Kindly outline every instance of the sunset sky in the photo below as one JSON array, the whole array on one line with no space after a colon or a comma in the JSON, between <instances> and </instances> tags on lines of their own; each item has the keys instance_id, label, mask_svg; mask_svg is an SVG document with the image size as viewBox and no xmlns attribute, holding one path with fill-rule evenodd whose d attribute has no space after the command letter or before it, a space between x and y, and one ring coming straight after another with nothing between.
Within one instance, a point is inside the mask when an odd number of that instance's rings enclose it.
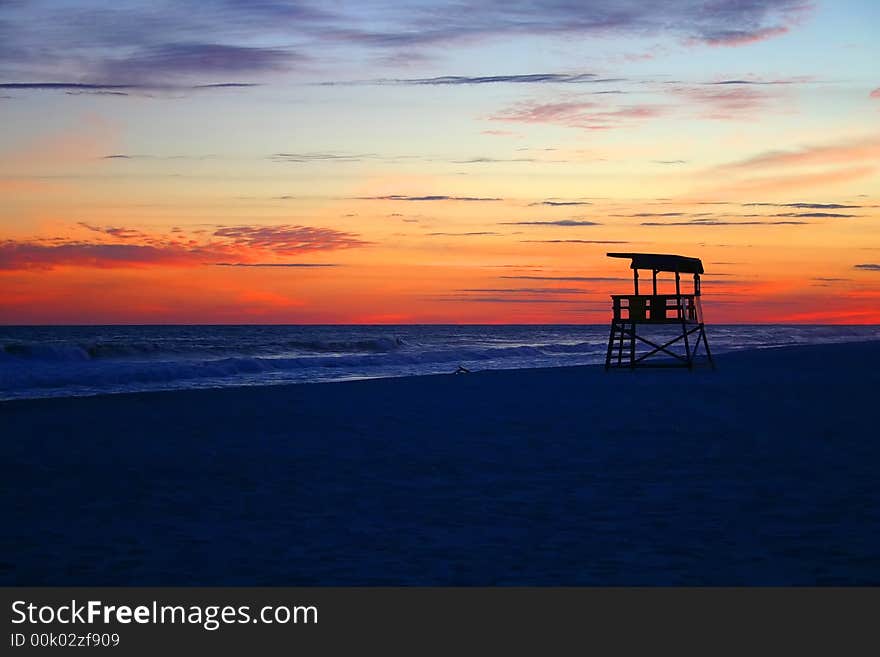
<instances>
[{"instance_id":1,"label":"sunset sky","mask_svg":"<svg viewBox=\"0 0 880 657\"><path fill-rule=\"evenodd\" d=\"M880 3L873 0L557 0L403 1L189 0L0 0L0 323L605 323L611 314L608 295L630 290L628 262L604 257L607 251L663 252L700 257L706 267L704 307L707 322L880 323Z\"/></svg>"}]
</instances>

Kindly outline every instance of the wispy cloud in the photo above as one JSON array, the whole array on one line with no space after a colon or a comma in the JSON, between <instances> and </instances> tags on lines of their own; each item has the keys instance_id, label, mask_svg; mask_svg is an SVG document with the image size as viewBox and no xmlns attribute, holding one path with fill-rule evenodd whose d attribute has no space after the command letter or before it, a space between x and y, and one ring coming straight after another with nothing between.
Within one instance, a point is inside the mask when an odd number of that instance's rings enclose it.
<instances>
[{"instance_id":1,"label":"wispy cloud","mask_svg":"<svg viewBox=\"0 0 880 657\"><path fill-rule=\"evenodd\" d=\"M878 171L877 163L880 159L880 136L872 135L859 139L854 139L830 144L806 146L799 149L767 151L748 158L719 165L706 171L706 179L721 179L725 181L720 186L702 192L703 196L730 194L748 194L773 193L791 190L807 190L868 177ZM832 209L829 204L790 205L807 209Z\"/></svg>"},{"instance_id":2,"label":"wispy cloud","mask_svg":"<svg viewBox=\"0 0 880 657\"><path fill-rule=\"evenodd\" d=\"M218 43L179 42L158 44L143 48L128 56L104 61L103 74L111 79L128 78L149 81L156 83L183 75L248 74L271 72L286 70L295 62L305 58L295 52L278 48L243 46Z\"/></svg>"},{"instance_id":3,"label":"wispy cloud","mask_svg":"<svg viewBox=\"0 0 880 657\"><path fill-rule=\"evenodd\" d=\"M639 213L625 215L617 214L611 216L620 217L640 218L647 217L674 217L683 216L687 213L679 212L653 213L648 212L643 212Z\"/></svg>"},{"instance_id":4,"label":"wispy cloud","mask_svg":"<svg viewBox=\"0 0 880 657\"><path fill-rule=\"evenodd\" d=\"M585 282L602 281L611 281L632 280L628 278L618 277L586 276L547 276L525 275L510 275L498 277L504 279L532 280L549 281L581 281Z\"/></svg>"},{"instance_id":5,"label":"wispy cloud","mask_svg":"<svg viewBox=\"0 0 880 657\"><path fill-rule=\"evenodd\" d=\"M277 254L286 255L315 251L353 248L369 244L352 234L328 228L322 228L294 225L266 226L255 226L244 225L219 228L212 234L216 237L226 238L231 244L248 248L270 251Z\"/></svg>"},{"instance_id":6,"label":"wispy cloud","mask_svg":"<svg viewBox=\"0 0 880 657\"><path fill-rule=\"evenodd\" d=\"M724 79L703 83L709 85L729 86L750 85L766 86L804 84L815 82L812 78L798 77L783 79L773 79L769 80L759 79Z\"/></svg>"},{"instance_id":7,"label":"wispy cloud","mask_svg":"<svg viewBox=\"0 0 880 657\"><path fill-rule=\"evenodd\" d=\"M870 98L880 98L880 88L875 88L877 89L872 90L869 95Z\"/></svg>"},{"instance_id":8,"label":"wispy cloud","mask_svg":"<svg viewBox=\"0 0 880 657\"><path fill-rule=\"evenodd\" d=\"M313 3L296 0L203 0L198 3L164 3L159 10L154 3L138 1L114 3L111 8L99 0L85 0L75 3L6 2L4 20L0 27L0 42L6 70L18 76L33 71L68 72L78 80L114 83L123 75L156 82L182 77L273 74L299 68L303 62L329 60L343 48L359 57L375 55L387 62L416 61L445 47L469 48L499 39L570 38L583 40L609 36L672 40L716 46L740 46L780 36L798 25L812 5L806 0L751 0L740 2L684 0L644 3L591 0L548 2L510 2L506 0L445 0L360 3L356 8L345 3ZM563 72L398 78L385 83L420 85L550 84L583 84L601 79L596 73Z\"/></svg>"},{"instance_id":9,"label":"wispy cloud","mask_svg":"<svg viewBox=\"0 0 880 657\"><path fill-rule=\"evenodd\" d=\"M552 298L524 297L509 296L495 297L471 296L457 296L453 297L442 297L435 299L442 301L466 302L483 303L523 303L527 304L542 303L553 303L557 304L574 303L583 303L579 300L562 299Z\"/></svg>"},{"instance_id":10,"label":"wispy cloud","mask_svg":"<svg viewBox=\"0 0 880 657\"><path fill-rule=\"evenodd\" d=\"M731 221L712 219L694 219L686 221L662 222L643 222L639 225L646 226L748 226L768 226L791 225L803 225L810 222L791 220L757 221Z\"/></svg>"},{"instance_id":11,"label":"wispy cloud","mask_svg":"<svg viewBox=\"0 0 880 657\"><path fill-rule=\"evenodd\" d=\"M478 232L437 232L427 233L428 236L456 236L460 237L471 236L493 236L499 234L495 232Z\"/></svg>"},{"instance_id":12,"label":"wispy cloud","mask_svg":"<svg viewBox=\"0 0 880 657\"><path fill-rule=\"evenodd\" d=\"M778 100L778 96L766 90L749 87L727 86L719 87L693 86L685 87L673 87L672 93L688 105L694 107L697 115L701 118L716 120L736 120L749 119L765 114L771 103Z\"/></svg>"},{"instance_id":13,"label":"wispy cloud","mask_svg":"<svg viewBox=\"0 0 880 657\"><path fill-rule=\"evenodd\" d=\"M775 214L772 216L781 217L789 217L812 218L850 218L858 216L853 214L834 213L822 212L813 212L809 213L781 213Z\"/></svg>"},{"instance_id":14,"label":"wispy cloud","mask_svg":"<svg viewBox=\"0 0 880 657\"><path fill-rule=\"evenodd\" d=\"M805 202L783 203L757 202L742 203L743 207L756 206L785 207L822 210L827 209L854 209L864 207L860 205L855 205L832 203L811 203Z\"/></svg>"},{"instance_id":15,"label":"wispy cloud","mask_svg":"<svg viewBox=\"0 0 880 657\"><path fill-rule=\"evenodd\" d=\"M373 200L396 201L419 202L444 201L485 202L501 201L503 199L495 197L480 197L462 196L440 195L410 196L409 195L396 195L369 196L353 197L353 200Z\"/></svg>"},{"instance_id":16,"label":"wispy cloud","mask_svg":"<svg viewBox=\"0 0 880 657\"><path fill-rule=\"evenodd\" d=\"M129 228L120 227L96 226L83 222L79 222L78 225L91 231L105 234L116 238L125 240L132 239L143 239L147 237L144 233L138 230Z\"/></svg>"},{"instance_id":17,"label":"wispy cloud","mask_svg":"<svg viewBox=\"0 0 880 657\"><path fill-rule=\"evenodd\" d=\"M870 271L880 271L880 264L872 263L866 263L862 264L857 264L852 267L855 269Z\"/></svg>"},{"instance_id":18,"label":"wispy cloud","mask_svg":"<svg viewBox=\"0 0 880 657\"><path fill-rule=\"evenodd\" d=\"M618 128L635 121L658 117L664 113L665 107L654 105L640 105L614 106L590 100L568 100L559 102L523 101L488 116L490 121L541 124L554 124L572 128L591 130L602 130Z\"/></svg>"},{"instance_id":19,"label":"wispy cloud","mask_svg":"<svg viewBox=\"0 0 880 657\"><path fill-rule=\"evenodd\" d=\"M13 91L59 91L68 94L89 94L119 96L128 96L134 94L158 93L193 92L256 87L257 83L230 82L206 84L177 84L165 83L133 82L106 84L95 83L49 82L16 82L14 83L0 83L0 89L7 89Z\"/></svg>"},{"instance_id":20,"label":"wispy cloud","mask_svg":"<svg viewBox=\"0 0 880 657\"><path fill-rule=\"evenodd\" d=\"M570 206L591 205L592 203L585 201L569 201L547 200L542 201L530 203L529 206L549 206L553 207Z\"/></svg>"},{"instance_id":21,"label":"wispy cloud","mask_svg":"<svg viewBox=\"0 0 880 657\"><path fill-rule=\"evenodd\" d=\"M299 263L264 263L260 259L270 256L282 258L293 255L359 247L369 244L355 235L332 229L301 226L242 226L222 227L197 236L174 231L169 235L145 233L135 229L116 227L104 227L81 223L78 227L101 236L92 240L65 237L0 241L0 270L47 270L60 267L121 268L127 267L174 266L188 267L215 264L223 266L313 266Z\"/></svg>"},{"instance_id":22,"label":"wispy cloud","mask_svg":"<svg viewBox=\"0 0 880 657\"><path fill-rule=\"evenodd\" d=\"M520 240L524 243L564 243L587 244L625 244L630 243L629 241L609 240L593 240L571 239L553 239L551 240Z\"/></svg>"},{"instance_id":23,"label":"wispy cloud","mask_svg":"<svg viewBox=\"0 0 880 657\"><path fill-rule=\"evenodd\" d=\"M601 225L600 223L586 220L566 219L561 220L535 221L498 222L502 225L522 225L555 226L571 227L584 226L590 226Z\"/></svg>"},{"instance_id":24,"label":"wispy cloud","mask_svg":"<svg viewBox=\"0 0 880 657\"><path fill-rule=\"evenodd\" d=\"M327 263L253 263L231 262L217 262L213 266L232 267L254 267L259 268L263 267L276 268L318 268L339 267L339 264Z\"/></svg>"},{"instance_id":25,"label":"wispy cloud","mask_svg":"<svg viewBox=\"0 0 880 657\"><path fill-rule=\"evenodd\" d=\"M108 244L73 241L57 244L47 244L29 241L0 241L0 270L43 269L52 269L59 266L72 266L98 268L110 268L157 265L191 265L198 256L194 250L172 244L161 247L133 244Z\"/></svg>"},{"instance_id":26,"label":"wispy cloud","mask_svg":"<svg viewBox=\"0 0 880 657\"><path fill-rule=\"evenodd\" d=\"M739 46L753 43L765 40L786 34L790 29L786 26L776 26L757 29L722 29L706 36L701 40L709 45L718 46Z\"/></svg>"},{"instance_id":27,"label":"wispy cloud","mask_svg":"<svg viewBox=\"0 0 880 657\"><path fill-rule=\"evenodd\" d=\"M569 74L565 73L539 73L532 74L497 75L483 76L461 76L455 75L424 78L386 78L345 81L328 81L317 84L321 85L412 85L419 86L423 85L434 86L457 85L512 84L574 84L619 82L623 80L616 78L604 78L592 73Z\"/></svg>"},{"instance_id":28,"label":"wispy cloud","mask_svg":"<svg viewBox=\"0 0 880 657\"><path fill-rule=\"evenodd\" d=\"M456 291L463 293L482 293L523 294L548 295L559 295L584 294L588 291L581 288L561 288L547 287L545 288L489 288L461 289Z\"/></svg>"},{"instance_id":29,"label":"wispy cloud","mask_svg":"<svg viewBox=\"0 0 880 657\"><path fill-rule=\"evenodd\" d=\"M377 155L372 153L358 154L332 153L294 153L280 152L268 156L272 160L278 162L307 163L324 161L335 162L359 162L368 159L378 159Z\"/></svg>"},{"instance_id":30,"label":"wispy cloud","mask_svg":"<svg viewBox=\"0 0 880 657\"><path fill-rule=\"evenodd\" d=\"M880 157L880 136L868 136L864 138L834 144L807 146L799 149L786 151L778 150L764 152L749 158L722 165L719 169L729 170L734 169L749 169L796 166L831 165L849 164L859 161L869 161L876 162Z\"/></svg>"}]
</instances>

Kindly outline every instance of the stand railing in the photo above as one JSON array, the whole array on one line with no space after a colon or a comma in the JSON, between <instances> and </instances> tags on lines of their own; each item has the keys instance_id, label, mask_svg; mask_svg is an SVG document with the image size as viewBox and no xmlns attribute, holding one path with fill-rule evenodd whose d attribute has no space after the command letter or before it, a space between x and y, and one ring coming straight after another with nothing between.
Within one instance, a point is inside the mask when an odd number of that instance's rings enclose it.
<instances>
[{"instance_id":1,"label":"stand railing","mask_svg":"<svg viewBox=\"0 0 880 657\"><path fill-rule=\"evenodd\" d=\"M658 295L611 295L613 306L613 320L620 321L646 323L702 323L702 315L699 295L691 294L662 294Z\"/></svg>"}]
</instances>

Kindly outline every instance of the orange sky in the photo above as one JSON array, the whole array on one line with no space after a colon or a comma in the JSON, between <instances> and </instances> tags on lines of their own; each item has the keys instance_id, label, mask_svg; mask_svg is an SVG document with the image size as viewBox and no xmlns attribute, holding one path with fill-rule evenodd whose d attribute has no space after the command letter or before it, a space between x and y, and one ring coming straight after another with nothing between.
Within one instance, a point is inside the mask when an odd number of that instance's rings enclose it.
<instances>
[{"instance_id":1,"label":"orange sky","mask_svg":"<svg viewBox=\"0 0 880 657\"><path fill-rule=\"evenodd\" d=\"M609 251L676 253L703 259L706 319L711 322L880 323L880 101L877 90L873 5L819 2L796 12L777 0L745 4L693 21L680 2L654 7L616 27L571 20L551 6L529 33L504 34L491 8L474 6L474 33L463 41L444 23L432 38L456 45L443 50L412 35L406 8L374 15L371 3L334 19L393 31L399 41L332 43L285 25L259 22L266 7L250 8L249 23L217 10L210 32L172 47L162 40L205 27L178 15L163 34L148 3L125 0L119 16L152 17L134 44L120 43L98 23L56 24L51 42L68 45L46 61L13 58L0 80L5 129L0 137L0 323L606 323L610 312L608 295L629 291L627 264L604 256ZM9 10L22 21L14 46L45 43L38 3ZM105 46L90 49L81 31L99 31ZM286 46L295 35L310 52L297 59ZM400 33L413 50L399 51Z\"/></svg>"}]
</instances>

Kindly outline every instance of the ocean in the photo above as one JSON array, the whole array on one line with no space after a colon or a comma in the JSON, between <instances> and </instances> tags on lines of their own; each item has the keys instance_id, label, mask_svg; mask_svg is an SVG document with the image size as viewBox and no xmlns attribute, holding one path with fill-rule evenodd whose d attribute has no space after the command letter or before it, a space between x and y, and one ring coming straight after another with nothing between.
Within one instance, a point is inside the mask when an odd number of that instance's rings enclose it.
<instances>
[{"instance_id":1,"label":"ocean","mask_svg":"<svg viewBox=\"0 0 880 657\"><path fill-rule=\"evenodd\" d=\"M608 325L438 325L324 326L234 325L150 326L0 326L0 400L94 395L110 393L322 382L454 372L461 365L469 370L534 368L603 363L608 336ZM880 326L782 325L710 325L706 329L713 354L743 349L872 340L880 340Z\"/></svg>"}]
</instances>

